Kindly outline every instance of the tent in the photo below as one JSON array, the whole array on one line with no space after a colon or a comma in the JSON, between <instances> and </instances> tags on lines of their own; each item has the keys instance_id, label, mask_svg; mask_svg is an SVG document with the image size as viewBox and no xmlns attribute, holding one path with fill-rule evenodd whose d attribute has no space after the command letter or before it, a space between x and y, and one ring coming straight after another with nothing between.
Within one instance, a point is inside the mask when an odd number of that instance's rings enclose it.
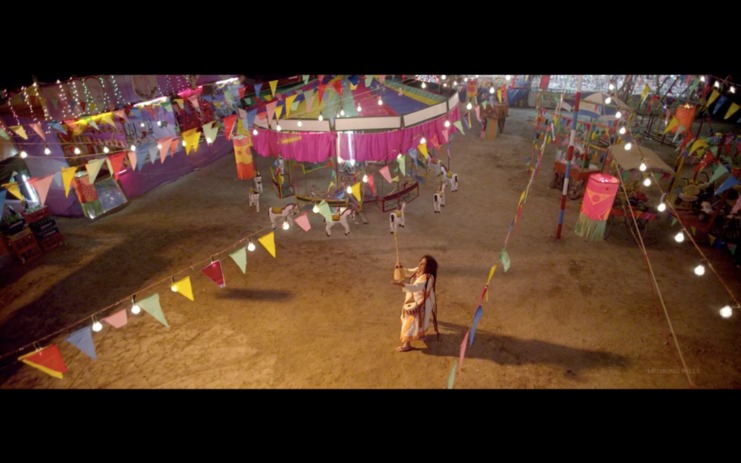
<instances>
[{"instance_id":1,"label":"tent","mask_svg":"<svg viewBox=\"0 0 741 463\"><path fill-rule=\"evenodd\" d=\"M652 150L644 146L634 146L629 152L625 148L625 144L611 145L609 151L622 170L638 170L642 160L647 166L648 170L655 172L659 172L673 176L675 171L667 164Z\"/></svg>"}]
</instances>

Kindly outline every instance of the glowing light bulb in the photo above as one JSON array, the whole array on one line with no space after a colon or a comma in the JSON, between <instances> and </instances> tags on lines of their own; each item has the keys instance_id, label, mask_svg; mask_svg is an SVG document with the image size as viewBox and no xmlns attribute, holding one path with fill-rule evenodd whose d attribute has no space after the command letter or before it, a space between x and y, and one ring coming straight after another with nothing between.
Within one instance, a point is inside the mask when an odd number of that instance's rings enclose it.
<instances>
[{"instance_id":1,"label":"glowing light bulb","mask_svg":"<svg viewBox=\"0 0 741 463\"><path fill-rule=\"evenodd\" d=\"M422 138L420 140L420 144L426 144L426 139L423 135Z\"/></svg>"},{"instance_id":2,"label":"glowing light bulb","mask_svg":"<svg viewBox=\"0 0 741 463\"><path fill-rule=\"evenodd\" d=\"M608 91L609 90L611 91L615 89L615 85L613 83L609 83L608 87Z\"/></svg>"},{"instance_id":3,"label":"glowing light bulb","mask_svg":"<svg viewBox=\"0 0 741 463\"><path fill-rule=\"evenodd\" d=\"M320 121L324 121L322 120L324 119L322 114L321 113L318 117L319 122Z\"/></svg>"},{"instance_id":4,"label":"glowing light bulb","mask_svg":"<svg viewBox=\"0 0 741 463\"><path fill-rule=\"evenodd\" d=\"M345 116L345 112L344 109L341 109L340 114L340 116Z\"/></svg>"},{"instance_id":5,"label":"glowing light bulb","mask_svg":"<svg viewBox=\"0 0 741 463\"><path fill-rule=\"evenodd\" d=\"M157 126L160 127L162 126L162 121L158 120L157 122Z\"/></svg>"},{"instance_id":6,"label":"glowing light bulb","mask_svg":"<svg viewBox=\"0 0 741 463\"><path fill-rule=\"evenodd\" d=\"M212 143L212 139L210 137L206 137L206 140L207 144L211 144Z\"/></svg>"},{"instance_id":7,"label":"glowing light bulb","mask_svg":"<svg viewBox=\"0 0 741 463\"><path fill-rule=\"evenodd\" d=\"M468 110L471 110L473 107L471 103L472 102L468 102L466 106L467 111Z\"/></svg>"},{"instance_id":8,"label":"glowing light bulb","mask_svg":"<svg viewBox=\"0 0 741 463\"><path fill-rule=\"evenodd\" d=\"M479 76L479 75L475 75L475 76L478 80Z\"/></svg>"},{"instance_id":9,"label":"glowing light bulb","mask_svg":"<svg viewBox=\"0 0 741 463\"><path fill-rule=\"evenodd\" d=\"M352 188L353 187L349 186L346 189L346 191L348 194L352 194Z\"/></svg>"},{"instance_id":10,"label":"glowing light bulb","mask_svg":"<svg viewBox=\"0 0 741 463\"><path fill-rule=\"evenodd\" d=\"M79 155L81 152L79 148L80 147L75 147L74 152L74 154Z\"/></svg>"},{"instance_id":11,"label":"glowing light bulb","mask_svg":"<svg viewBox=\"0 0 741 463\"><path fill-rule=\"evenodd\" d=\"M495 91L494 87L490 87L489 92L490 94L494 94L495 92Z\"/></svg>"},{"instance_id":12,"label":"glowing light bulb","mask_svg":"<svg viewBox=\"0 0 741 463\"><path fill-rule=\"evenodd\" d=\"M506 75L505 78L508 81L510 81L512 77L511 75Z\"/></svg>"},{"instance_id":13,"label":"glowing light bulb","mask_svg":"<svg viewBox=\"0 0 741 463\"><path fill-rule=\"evenodd\" d=\"M317 204L315 204L312 209L312 212L317 213L319 213L319 208Z\"/></svg>"},{"instance_id":14,"label":"glowing light bulb","mask_svg":"<svg viewBox=\"0 0 741 463\"><path fill-rule=\"evenodd\" d=\"M645 162L641 162L640 167L639 165L639 170L643 172L647 170L647 164L646 166ZM627 150L627 146L626 144L626 148Z\"/></svg>"},{"instance_id":15,"label":"glowing light bulb","mask_svg":"<svg viewBox=\"0 0 741 463\"><path fill-rule=\"evenodd\" d=\"M466 77L464 77L464 82L467 82L468 80L468 78Z\"/></svg>"},{"instance_id":16,"label":"glowing light bulb","mask_svg":"<svg viewBox=\"0 0 741 463\"><path fill-rule=\"evenodd\" d=\"M657 206L657 210L660 212L664 212L666 209L666 204L663 202L662 202Z\"/></svg>"},{"instance_id":17,"label":"glowing light bulb","mask_svg":"<svg viewBox=\"0 0 741 463\"><path fill-rule=\"evenodd\" d=\"M706 80L705 76L701 76L700 79L701 82L705 82Z\"/></svg>"},{"instance_id":18,"label":"glowing light bulb","mask_svg":"<svg viewBox=\"0 0 741 463\"><path fill-rule=\"evenodd\" d=\"M403 156L400 152L397 156L397 160L402 158Z\"/></svg>"},{"instance_id":19,"label":"glowing light bulb","mask_svg":"<svg viewBox=\"0 0 741 463\"><path fill-rule=\"evenodd\" d=\"M256 248L255 244L250 240L248 246L247 245L247 250L251 252L254 252Z\"/></svg>"},{"instance_id":20,"label":"glowing light bulb","mask_svg":"<svg viewBox=\"0 0 741 463\"><path fill-rule=\"evenodd\" d=\"M103 152L106 154L110 152L109 148L106 145L103 149Z\"/></svg>"},{"instance_id":21,"label":"glowing light bulb","mask_svg":"<svg viewBox=\"0 0 741 463\"><path fill-rule=\"evenodd\" d=\"M730 92L734 94L736 93L736 90L734 86L731 86L730 88Z\"/></svg>"},{"instance_id":22,"label":"glowing light bulb","mask_svg":"<svg viewBox=\"0 0 741 463\"><path fill-rule=\"evenodd\" d=\"M423 89L425 89L427 86L425 82L422 82L421 87Z\"/></svg>"},{"instance_id":23,"label":"glowing light bulb","mask_svg":"<svg viewBox=\"0 0 741 463\"><path fill-rule=\"evenodd\" d=\"M444 125L447 128L449 128L451 124L449 120L445 120Z\"/></svg>"},{"instance_id":24,"label":"glowing light bulb","mask_svg":"<svg viewBox=\"0 0 741 463\"><path fill-rule=\"evenodd\" d=\"M103 328L103 326L101 322L99 321L95 321L92 325L92 330L95 332L100 332Z\"/></svg>"},{"instance_id":25,"label":"glowing light bulb","mask_svg":"<svg viewBox=\"0 0 741 463\"><path fill-rule=\"evenodd\" d=\"M676 242L680 243L684 241L685 237L683 232L681 231L679 231L675 236L674 238Z\"/></svg>"},{"instance_id":26,"label":"glowing light bulb","mask_svg":"<svg viewBox=\"0 0 741 463\"><path fill-rule=\"evenodd\" d=\"M625 144L625 150L628 151L632 149L632 144L633 143L629 142ZM642 169L640 170L644 170L646 169Z\"/></svg>"},{"instance_id":27,"label":"glowing light bulb","mask_svg":"<svg viewBox=\"0 0 741 463\"><path fill-rule=\"evenodd\" d=\"M379 106L383 105L383 101L379 96L377 103Z\"/></svg>"},{"instance_id":28,"label":"glowing light bulb","mask_svg":"<svg viewBox=\"0 0 741 463\"><path fill-rule=\"evenodd\" d=\"M720 88L720 85L718 81L715 81L714 86L716 88Z\"/></svg>"},{"instance_id":29,"label":"glowing light bulb","mask_svg":"<svg viewBox=\"0 0 741 463\"><path fill-rule=\"evenodd\" d=\"M280 131L278 132L282 131L282 128L280 124L277 124L276 127L276 131Z\"/></svg>"},{"instance_id":30,"label":"glowing light bulb","mask_svg":"<svg viewBox=\"0 0 741 463\"><path fill-rule=\"evenodd\" d=\"M651 179L647 177L643 182L643 185L647 187L651 185Z\"/></svg>"},{"instance_id":31,"label":"glowing light bulb","mask_svg":"<svg viewBox=\"0 0 741 463\"><path fill-rule=\"evenodd\" d=\"M618 119L620 119L622 117L622 113L619 111L618 110L615 114L615 118Z\"/></svg>"},{"instance_id":32,"label":"glowing light bulb","mask_svg":"<svg viewBox=\"0 0 741 463\"><path fill-rule=\"evenodd\" d=\"M452 86L457 86L458 85L456 80L454 80L452 84L454 85Z\"/></svg>"},{"instance_id":33,"label":"glowing light bulb","mask_svg":"<svg viewBox=\"0 0 741 463\"><path fill-rule=\"evenodd\" d=\"M626 128L624 126L619 129L619 134L624 135L626 132Z\"/></svg>"},{"instance_id":34,"label":"glowing light bulb","mask_svg":"<svg viewBox=\"0 0 741 463\"><path fill-rule=\"evenodd\" d=\"M447 87L447 82L443 82L443 86L442 84L443 87Z\"/></svg>"},{"instance_id":35,"label":"glowing light bulb","mask_svg":"<svg viewBox=\"0 0 741 463\"><path fill-rule=\"evenodd\" d=\"M136 151L136 147L133 143L130 147L130 150L135 152Z\"/></svg>"},{"instance_id":36,"label":"glowing light bulb","mask_svg":"<svg viewBox=\"0 0 741 463\"><path fill-rule=\"evenodd\" d=\"M441 75L441 79L444 80L446 80L447 76L445 75Z\"/></svg>"},{"instance_id":37,"label":"glowing light bulb","mask_svg":"<svg viewBox=\"0 0 741 463\"><path fill-rule=\"evenodd\" d=\"M51 150L50 150L47 145L44 150L44 154L47 155L51 154Z\"/></svg>"},{"instance_id":38,"label":"glowing light bulb","mask_svg":"<svg viewBox=\"0 0 741 463\"><path fill-rule=\"evenodd\" d=\"M290 226L288 222L289 221L284 221L282 226L283 230L289 230Z\"/></svg>"},{"instance_id":39,"label":"glowing light bulb","mask_svg":"<svg viewBox=\"0 0 741 463\"><path fill-rule=\"evenodd\" d=\"M140 122L140 127L142 128L146 127L145 126L144 122Z\"/></svg>"},{"instance_id":40,"label":"glowing light bulb","mask_svg":"<svg viewBox=\"0 0 741 463\"><path fill-rule=\"evenodd\" d=\"M298 121L297 124L298 127L302 127L303 125L302 121Z\"/></svg>"},{"instance_id":41,"label":"glowing light bulb","mask_svg":"<svg viewBox=\"0 0 741 463\"><path fill-rule=\"evenodd\" d=\"M720 309L720 314L723 318L727 318L731 317L732 313L733 312L731 307L728 305L727 305Z\"/></svg>"},{"instance_id":42,"label":"glowing light bulb","mask_svg":"<svg viewBox=\"0 0 741 463\"><path fill-rule=\"evenodd\" d=\"M185 147L187 146L187 144L185 140L182 141L182 146Z\"/></svg>"},{"instance_id":43,"label":"glowing light bulb","mask_svg":"<svg viewBox=\"0 0 741 463\"><path fill-rule=\"evenodd\" d=\"M161 150L162 148L162 146L159 142L157 145L158 150Z\"/></svg>"},{"instance_id":44,"label":"glowing light bulb","mask_svg":"<svg viewBox=\"0 0 741 463\"><path fill-rule=\"evenodd\" d=\"M135 315L139 314L141 311L141 307L137 304L135 303L131 308L131 313Z\"/></svg>"},{"instance_id":45,"label":"glowing light bulb","mask_svg":"<svg viewBox=\"0 0 741 463\"><path fill-rule=\"evenodd\" d=\"M170 288L172 292L178 292L178 286L174 283L172 283Z\"/></svg>"},{"instance_id":46,"label":"glowing light bulb","mask_svg":"<svg viewBox=\"0 0 741 463\"><path fill-rule=\"evenodd\" d=\"M701 276L705 274L705 269L704 265L700 264L694 268L694 272L697 276Z\"/></svg>"},{"instance_id":47,"label":"glowing light bulb","mask_svg":"<svg viewBox=\"0 0 741 463\"><path fill-rule=\"evenodd\" d=\"M361 112L362 110L362 108L360 104L359 103L356 109L357 109L357 112Z\"/></svg>"},{"instance_id":48,"label":"glowing light bulb","mask_svg":"<svg viewBox=\"0 0 741 463\"><path fill-rule=\"evenodd\" d=\"M362 178L362 182L364 183L368 183L368 177L365 173Z\"/></svg>"},{"instance_id":49,"label":"glowing light bulb","mask_svg":"<svg viewBox=\"0 0 741 463\"><path fill-rule=\"evenodd\" d=\"M252 132L253 136L257 136L258 134L258 132L256 128L254 128Z\"/></svg>"},{"instance_id":50,"label":"glowing light bulb","mask_svg":"<svg viewBox=\"0 0 741 463\"><path fill-rule=\"evenodd\" d=\"M28 155L26 151L24 150L23 149L20 153L20 157L23 159L27 158Z\"/></svg>"},{"instance_id":51,"label":"glowing light bulb","mask_svg":"<svg viewBox=\"0 0 741 463\"><path fill-rule=\"evenodd\" d=\"M608 96L605 100L604 103L606 104L610 104L612 101L611 97Z\"/></svg>"}]
</instances>

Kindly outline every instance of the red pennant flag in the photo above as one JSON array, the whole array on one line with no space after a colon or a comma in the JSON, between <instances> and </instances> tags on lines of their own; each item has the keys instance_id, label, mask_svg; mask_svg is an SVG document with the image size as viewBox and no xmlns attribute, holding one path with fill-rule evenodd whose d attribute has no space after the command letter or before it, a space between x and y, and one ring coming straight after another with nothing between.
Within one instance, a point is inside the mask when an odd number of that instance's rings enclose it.
<instances>
[{"instance_id":1,"label":"red pennant flag","mask_svg":"<svg viewBox=\"0 0 741 463\"><path fill-rule=\"evenodd\" d=\"M246 91L245 87L239 87L238 89L239 99L243 99L244 97L245 91Z\"/></svg>"},{"instance_id":2,"label":"red pennant flag","mask_svg":"<svg viewBox=\"0 0 741 463\"><path fill-rule=\"evenodd\" d=\"M318 97L318 103L321 103L322 99L325 89L326 85L324 84L319 84L318 87L318 93L317 91Z\"/></svg>"},{"instance_id":3,"label":"red pennant flag","mask_svg":"<svg viewBox=\"0 0 741 463\"><path fill-rule=\"evenodd\" d=\"M374 196L376 196L377 195L375 187L374 175L373 177L372 173L369 177L368 175L368 182L367 182L372 191Z\"/></svg>"},{"instance_id":4,"label":"red pennant flag","mask_svg":"<svg viewBox=\"0 0 741 463\"><path fill-rule=\"evenodd\" d=\"M430 142L434 148L438 150L440 149L440 145L437 133L435 133L430 138Z\"/></svg>"},{"instance_id":5,"label":"red pennant flag","mask_svg":"<svg viewBox=\"0 0 741 463\"><path fill-rule=\"evenodd\" d=\"M175 152L181 144L179 139L176 137L174 138L173 138L171 142L170 153L171 157L174 157Z\"/></svg>"},{"instance_id":6,"label":"red pennant flag","mask_svg":"<svg viewBox=\"0 0 741 463\"><path fill-rule=\"evenodd\" d=\"M122 151L108 156L108 160L110 164L111 169L115 178L118 179L119 173L122 169L125 155L126 153Z\"/></svg>"},{"instance_id":7,"label":"red pennant flag","mask_svg":"<svg viewBox=\"0 0 741 463\"><path fill-rule=\"evenodd\" d=\"M686 136L680 146L679 151L681 153L683 152L685 148L691 140L695 138L693 134L689 133Z\"/></svg>"},{"instance_id":8,"label":"red pennant flag","mask_svg":"<svg viewBox=\"0 0 741 463\"><path fill-rule=\"evenodd\" d=\"M209 278L216 284L221 288L225 287L225 283L220 260L217 260L212 262L200 271Z\"/></svg>"},{"instance_id":9,"label":"red pennant flag","mask_svg":"<svg viewBox=\"0 0 741 463\"><path fill-rule=\"evenodd\" d=\"M46 140L45 134L41 128L41 122L38 122L30 124L30 127L44 140Z\"/></svg>"},{"instance_id":10,"label":"red pennant flag","mask_svg":"<svg viewBox=\"0 0 741 463\"><path fill-rule=\"evenodd\" d=\"M42 349L19 357L19 360L29 365L44 371L44 372L60 379L64 378L62 374L68 371L58 347L55 344Z\"/></svg>"},{"instance_id":11,"label":"red pennant flag","mask_svg":"<svg viewBox=\"0 0 741 463\"><path fill-rule=\"evenodd\" d=\"M227 140L230 140L234 126L236 122L237 116L236 114L231 114L233 115L228 116L223 119L224 123L225 131Z\"/></svg>"},{"instance_id":12,"label":"red pennant flag","mask_svg":"<svg viewBox=\"0 0 741 463\"><path fill-rule=\"evenodd\" d=\"M333 86L338 94L339 95L341 96L342 94L342 80L340 79L338 79L333 82Z\"/></svg>"}]
</instances>

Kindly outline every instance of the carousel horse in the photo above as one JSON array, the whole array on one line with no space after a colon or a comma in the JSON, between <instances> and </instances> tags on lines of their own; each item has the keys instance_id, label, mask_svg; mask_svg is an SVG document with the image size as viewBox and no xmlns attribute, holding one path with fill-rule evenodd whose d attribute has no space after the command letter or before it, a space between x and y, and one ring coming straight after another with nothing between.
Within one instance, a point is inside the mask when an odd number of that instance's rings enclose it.
<instances>
[{"instance_id":1,"label":"carousel horse","mask_svg":"<svg viewBox=\"0 0 741 463\"><path fill-rule=\"evenodd\" d=\"M348 207L346 208L341 208L339 214L332 214L332 220L326 222L326 233L328 237L331 236L331 229L336 223L340 223L343 227L345 231L345 235L349 235L350 231L348 222L348 218L354 219L355 215L355 209L352 207Z\"/></svg>"},{"instance_id":2,"label":"carousel horse","mask_svg":"<svg viewBox=\"0 0 741 463\"><path fill-rule=\"evenodd\" d=\"M249 192L249 205L250 207L255 206L256 208L256 212L260 213L259 212L260 208L259 202L260 196L260 192L250 187Z\"/></svg>"},{"instance_id":3,"label":"carousel horse","mask_svg":"<svg viewBox=\"0 0 741 463\"><path fill-rule=\"evenodd\" d=\"M283 218L284 223L287 219L292 226L293 224L293 219L290 215L297 215L299 211L299 206L295 203L290 203L282 208L277 207L273 207L269 209L269 215L271 223L273 229L275 229L279 218Z\"/></svg>"},{"instance_id":4,"label":"carousel horse","mask_svg":"<svg viewBox=\"0 0 741 463\"><path fill-rule=\"evenodd\" d=\"M447 183L444 179L443 181L442 179L439 190L433 194L433 205L434 213L441 213L441 206L444 207L445 205L445 191Z\"/></svg>"},{"instance_id":5,"label":"carousel horse","mask_svg":"<svg viewBox=\"0 0 741 463\"><path fill-rule=\"evenodd\" d=\"M402 201L399 209L392 211L389 216L390 226L390 233L396 233L398 226L405 227L405 215L404 213L406 205L406 201Z\"/></svg>"},{"instance_id":6,"label":"carousel horse","mask_svg":"<svg viewBox=\"0 0 741 463\"><path fill-rule=\"evenodd\" d=\"M457 173L449 172L444 164L440 163L440 167L441 175L443 175L444 180L446 179L450 184L451 188L451 192L455 192L458 188L458 177Z\"/></svg>"},{"instance_id":7,"label":"carousel horse","mask_svg":"<svg viewBox=\"0 0 741 463\"><path fill-rule=\"evenodd\" d=\"M262 193L263 191L262 183L262 179L261 175L259 171L258 172L257 170L256 175L253 179L254 184L254 188L258 193Z\"/></svg>"}]
</instances>

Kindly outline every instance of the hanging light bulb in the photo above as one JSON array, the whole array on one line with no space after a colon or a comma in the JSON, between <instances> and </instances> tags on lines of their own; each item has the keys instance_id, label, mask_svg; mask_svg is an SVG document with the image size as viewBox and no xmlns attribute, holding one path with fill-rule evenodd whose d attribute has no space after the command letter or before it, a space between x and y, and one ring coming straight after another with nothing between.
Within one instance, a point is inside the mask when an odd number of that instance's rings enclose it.
<instances>
[{"instance_id":1,"label":"hanging light bulb","mask_svg":"<svg viewBox=\"0 0 741 463\"><path fill-rule=\"evenodd\" d=\"M449 128L451 124L449 120L445 120L444 125L447 128Z\"/></svg>"},{"instance_id":2,"label":"hanging light bulb","mask_svg":"<svg viewBox=\"0 0 741 463\"><path fill-rule=\"evenodd\" d=\"M289 230L290 226L287 220L285 221L284 221L282 226L283 230Z\"/></svg>"},{"instance_id":3,"label":"hanging light bulb","mask_svg":"<svg viewBox=\"0 0 741 463\"><path fill-rule=\"evenodd\" d=\"M618 110L615 114L615 118L618 119L620 119L622 117L622 113L619 111Z\"/></svg>"},{"instance_id":4,"label":"hanging light bulb","mask_svg":"<svg viewBox=\"0 0 741 463\"><path fill-rule=\"evenodd\" d=\"M492 85L492 87L490 87L489 92L490 94L494 94L495 93L495 89Z\"/></svg>"},{"instance_id":5,"label":"hanging light bulb","mask_svg":"<svg viewBox=\"0 0 741 463\"><path fill-rule=\"evenodd\" d=\"M277 124L276 127L276 131L278 131L278 132L282 131L282 128L280 124Z\"/></svg>"},{"instance_id":6,"label":"hanging light bulb","mask_svg":"<svg viewBox=\"0 0 741 463\"><path fill-rule=\"evenodd\" d=\"M109 149L107 146L104 146L103 151L105 154L109 153L110 150Z\"/></svg>"},{"instance_id":7,"label":"hanging light bulb","mask_svg":"<svg viewBox=\"0 0 741 463\"><path fill-rule=\"evenodd\" d=\"M44 153L46 155L50 155L51 153L51 151L48 146L49 145L45 146Z\"/></svg>"},{"instance_id":8,"label":"hanging light bulb","mask_svg":"<svg viewBox=\"0 0 741 463\"><path fill-rule=\"evenodd\" d=\"M479 75L475 75L475 76L478 80L479 76Z\"/></svg>"},{"instance_id":9,"label":"hanging light bulb","mask_svg":"<svg viewBox=\"0 0 741 463\"><path fill-rule=\"evenodd\" d=\"M137 304L135 300L135 296L132 296L131 303L132 301L131 313L135 315L139 314L141 311L141 307Z\"/></svg>"},{"instance_id":10,"label":"hanging light bulb","mask_svg":"<svg viewBox=\"0 0 741 463\"><path fill-rule=\"evenodd\" d=\"M701 82L706 82L706 80L705 76L701 76L700 79Z\"/></svg>"},{"instance_id":11,"label":"hanging light bulb","mask_svg":"<svg viewBox=\"0 0 741 463\"><path fill-rule=\"evenodd\" d=\"M161 150L162 148L162 147L161 143L158 143L157 146L158 150Z\"/></svg>"},{"instance_id":12,"label":"hanging light bulb","mask_svg":"<svg viewBox=\"0 0 741 463\"><path fill-rule=\"evenodd\" d=\"M364 174L362 178L362 182L364 183L368 183L368 178L367 174Z\"/></svg>"},{"instance_id":13,"label":"hanging light bulb","mask_svg":"<svg viewBox=\"0 0 741 463\"><path fill-rule=\"evenodd\" d=\"M446 80L447 76L445 75L441 75L441 79L444 80Z\"/></svg>"},{"instance_id":14,"label":"hanging light bulb","mask_svg":"<svg viewBox=\"0 0 741 463\"><path fill-rule=\"evenodd\" d=\"M466 108L467 110L471 110L473 107L471 102L468 102Z\"/></svg>"},{"instance_id":15,"label":"hanging light bulb","mask_svg":"<svg viewBox=\"0 0 741 463\"><path fill-rule=\"evenodd\" d=\"M346 193L348 194L352 194L352 187L350 186L349 185L346 189Z\"/></svg>"},{"instance_id":16,"label":"hanging light bulb","mask_svg":"<svg viewBox=\"0 0 741 463\"><path fill-rule=\"evenodd\" d=\"M468 80L468 78L466 77L464 77L464 82L467 82Z\"/></svg>"},{"instance_id":17,"label":"hanging light bulb","mask_svg":"<svg viewBox=\"0 0 741 463\"><path fill-rule=\"evenodd\" d=\"M177 284L175 283L174 278L173 276L171 279L171 284L170 288L172 292L177 292L178 290Z\"/></svg>"},{"instance_id":18,"label":"hanging light bulb","mask_svg":"<svg viewBox=\"0 0 741 463\"><path fill-rule=\"evenodd\" d=\"M512 77L511 75L506 75L505 77L506 81L510 81Z\"/></svg>"},{"instance_id":19,"label":"hanging light bulb","mask_svg":"<svg viewBox=\"0 0 741 463\"><path fill-rule=\"evenodd\" d=\"M362 110L362 108L360 104L358 104L356 110L357 108L357 112L361 112Z\"/></svg>"},{"instance_id":20,"label":"hanging light bulb","mask_svg":"<svg viewBox=\"0 0 741 463\"><path fill-rule=\"evenodd\" d=\"M302 127L303 125L302 121L298 121L297 124L298 127Z\"/></svg>"},{"instance_id":21,"label":"hanging light bulb","mask_svg":"<svg viewBox=\"0 0 741 463\"><path fill-rule=\"evenodd\" d=\"M158 120L157 122L157 126L160 127L162 126L162 121Z\"/></svg>"},{"instance_id":22,"label":"hanging light bulb","mask_svg":"<svg viewBox=\"0 0 741 463\"><path fill-rule=\"evenodd\" d=\"M258 132L256 128L254 128L252 132L253 136L257 136L258 134Z\"/></svg>"},{"instance_id":23,"label":"hanging light bulb","mask_svg":"<svg viewBox=\"0 0 741 463\"><path fill-rule=\"evenodd\" d=\"M145 123L144 122L140 122L140 127L143 128L145 127Z\"/></svg>"},{"instance_id":24,"label":"hanging light bulb","mask_svg":"<svg viewBox=\"0 0 741 463\"><path fill-rule=\"evenodd\" d=\"M345 116L345 112L344 109L341 109L340 114L340 116Z\"/></svg>"},{"instance_id":25,"label":"hanging light bulb","mask_svg":"<svg viewBox=\"0 0 741 463\"><path fill-rule=\"evenodd\" d=\"M685 237L683 231L679 231L675 236L674 238L676 242L680 243L684 241Z\"/></svg>"},{"instance_id":26,"label":"hanging light bulb","mask_svg":"<svg viewBox=\"0 0 741 463\"><path fill-rule=\"evenodd\" d=\"M74 150L74 154L79 155L81 152L79 148L80 147L75 147Z\"/></svg>"},{"instance_id":27,"label":"hanging light bulb","mask_svg":"<svg viewBox=\"0 0 741 463\"><path fill-rule=\"evenodd\" d=\"M612 99L609 95L605 100L604 103L609 105L612 101Z\"/></svg>"},{"instance_id":28,"label":"hanging light bulb","mask_svg":"<svg viewBox=\"0 0 741 463\"><path fill-rule=\"evenodd\" d=\"M627 142L624 147L626 151L630 151L632 148L632 144L631 142ZM644 170L646 169L641 169Z\"/></svg>"},{"instance_id":29,"label":"hanging light bulb","mask_svg":"<svg viewBox=\"0 0 741 463\"><path fill-rule=\"evenodd\" d=\"M250 240L247 247L247 250L251 252L254 252L256 247L254 243Z\"/></svg>"},{"instance_id":30,"label":"hanging light bulb","mask_svg":"<svg viewBox=\"0 0 741 463\"><path fill-rule=\"evenodd\" d=\"M619 129L619 134L624 135L626 132L626 128L624 126Z\"/></svg>"},{"instance_id":31,"label":"hanging light bulb","mask_svg":"<svg viewBox=\"0 0 741 463\"><path fill-rule=\"evenodd\" d=\"M420 144L426 144L426 139L423 135L420 140Z\"/></svg>"},{"instance_id":32,"label":"hanging light bulb","mask_svg":"<svg viewBox=\"0 0 741 463\"><path fill-rule=\"evenodd\" d=\"M613 83L609 83L608 88L608 90L613 91L615 89L615 85Z\"/></svg>"},{"instance_id":33,"label":"hanging light bulb","mask_svg":"<svg viewBox=\"0 0 741 463\"><path fill-rule=\"evenodd\" d=\"M733 312L731 307L729 305L725 305L724 307L720 309L720 315L724 318L730 318Z\"/></svg>"},{"instance_id":34,"label":"hanging light bulb","mask_svg":"<svg viewBox=\"0 0 741 463\"><path fill-rule=\"evenodd\" d=\"M443 82L442 86L445 88L446 86L447 88L447 82Z\"/></svg>"},{"instance_id":35,"label":"hanging light bulb","mask_svg":"<svg viewBox=\"0 0 741 463\"><path fill-rule=\"evenodd\" d=\"M312 207L312 212L317 213L319 213L319 209L318 204L314 204L313 209Z\"/></svg>"},{"instance_id":36,"label":"hanging light bulb","mask_svg":"<svg viewBox=\"0 0 741 463\"><path fill-rule=\"evenodd\" d=\"M100 332L103 328L103 326L101 322L97 320L96 319L92 325L92 330L95 332Z\"/></svg>"},{"instance_id":37,"label":"hanging light bulb","mask_svg":"<svg viewBox=\"0 0 741 463\"><path fill-rule=\"evenodd\" d=\"M649 187L651 184L651 179L648 177L644 179L643 184L644 186Z\"/></svg>"},{"instance_id":38,"label":"hanging light bulb","mask_svg":"<svg viewBox=\"0 0 741 463\"><path fill-rule=\"evenodd\" d=\"M379 106L383 105L383 101L381 97L379 97L377 103Z\"/></svg>"},{"instance_id":39,"label":"hanging light bulb","mask_svg":"<svg viewBox=\"0 0 741 463\"><path fill-rule=\"evenodd\" d=\"M694 268L694 272L697 276L701 276L705 274L705 267L703 264L699 264Z\"/></svg>"},{"instance_id":40,"label":"hanging light bulb","mask_svg":"<svg viewBox=\"0 0 741 463\"><path fill-rule=\"evenodd\" d=\"M421 87L423 89L425 89L427 86L425 82L422 82Z\"/></svg>"},{"instance_id":41,"label":"hanging light bulb","mask_svg":"<svg viewBox=\"0 0 741 463\"><path fill-rule=\"evenodd\" d=\"M185 147L187 146L187 144L185 140L182 141L182 146Z\"/></svg>"},{"instance_id":42,"label":"hanging light bulb","mask_svg":"<svg viewBox=\"0 0 741 463\"><path fill-rule=\"evenodd\" d=\"M402 158L403 156L402 152L401 154L400 152L397 156L397 160Z\"/></svg>"},{"instance_id":43,"label":"hanging light bulb","mask_svg":"<svg viewBox=\"0 0 741 463\"><path fill-rule=\"evenodd\" d=\"M452 84L453 86L457 86L458 85L456 80L454 80Z\"/></svg>"},{"instance_id":44,"label":"hanging light bulb","mask_svg":"<svg viewBox=\"0 0 741 463\"><path fill-rule=\"evenodd\" d=\"M322 114L319 114L318 119L319 121L323 121L323 119L324 119Z\"/></svg>"},{"instance_id":45,"label":"hanging light bulb","mask_svg":"<svg viewBox=\"0 0 741 463\"><path fill-rule=\"evenodd\" d=\"M647 165L642 161L640 164L639 169L642 173L643 172L647 170ZM627 150L627 146L626 144L626 148Z\"/></svg>"},{"instance_id":46,"label":"hanging light bulb","mask_svg":"<svg viewBox=\"0 0 741 463\"><path fill-rule=\"evenodd\" d=\"M731 86L730 88L730 92L734 94L736 93L736 90L734 86Z\"/></svg>"},{"instance_id":47,"label":"hanging light bulb","mask_svg":"<svg viewBox=\"0 0 741 463\"><path fill-rule=\"evenodd\" d=\"M714 87L716 88L720 88L719 80L718 82L717 79L714 83Z\"/></svg>"},{"instance_id":48,"label":"hanging light bulb","mask_svg":"<svg viewBox=\"0 0 741 463\"><path fill-rule=\"evenodd\" d=\"M133 143L130 147L130 150L135 152L136 151L136 147Z\"/></svg>"},{"instance_id":49,"label":"hanging light bulb","mask_svg":"<svg viewBox=\"0 0 741 463\"><path fill-rule=\"evenodd\" d=\"M665 202L662 202L658 204L657 209L659 212L663 212L666 210L666 206Z\"/></svg>"},{"instance_id":50,"label":"hanging light bulb","mask_svg":"<svg viewBox=\"0 0 741 463\"><path fill-rule=\"evenodd\" d=\"M206 140L207 144L211 144L212 143L212 139L210 137L206 137Z\"/></svg>"},{"instance_id":51,"label":"hanging light bulb","mask_svg":"<svg viewBox=\"0 0 741 463\"><path fill-rule=\"evenodd\" d=\"M28 155L26 151L24 150L23 149L20 153L20 158L24 159L27 158Z\"/></svg>"}]
</instances>

